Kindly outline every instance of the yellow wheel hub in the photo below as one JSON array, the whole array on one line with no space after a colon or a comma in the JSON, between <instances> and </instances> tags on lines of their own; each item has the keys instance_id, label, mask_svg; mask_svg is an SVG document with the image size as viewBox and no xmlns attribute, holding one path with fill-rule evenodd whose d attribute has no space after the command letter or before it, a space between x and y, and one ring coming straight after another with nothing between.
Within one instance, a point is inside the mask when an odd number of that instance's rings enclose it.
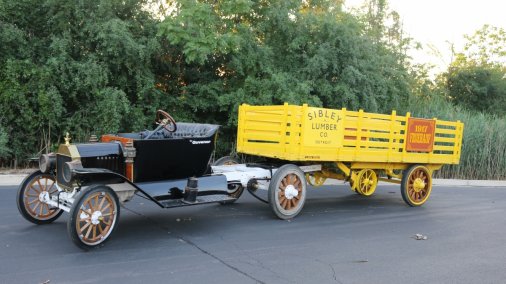
<instances>
[{"instance_id":1,"label":"yellow wheel hub","mask_svg":"<svg viewBox=\"0 0 506 284\"><path fill-rule=\"evenodd\" d=\"M368 178L366 178L362 181L362 185L369 186L375 185L373 184L376 182L373 182L375 181Z\"/></svg>"},{"instance_id":2,"label":"yellow wheel hub","mask_svg":"<svg viewBox=\"0 0 506 284\"><path fill-rule=\"evenodd\" d=\"M419 192L423 190L425 188L426 184L421 178L416 178L414 182L413 183L413 187L414 191L418 193Z\"/></svg>"}]
</instances>

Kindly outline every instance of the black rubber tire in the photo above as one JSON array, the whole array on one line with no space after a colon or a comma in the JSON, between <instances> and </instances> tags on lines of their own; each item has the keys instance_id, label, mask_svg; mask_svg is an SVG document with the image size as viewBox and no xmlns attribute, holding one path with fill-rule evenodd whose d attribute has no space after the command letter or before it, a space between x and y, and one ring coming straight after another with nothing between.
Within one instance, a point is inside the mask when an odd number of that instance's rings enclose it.
<instances>
[{"instance_id":1,"label":"black rubber tire","mask_svg":"<svg viewBox=\"0 0 506 284\"><path fill-rule=\"evenodd\" d=\"M404 170L401 182L401 194L403 199L406 204L412 207L417 207L423 205L428 199L432 190L432 176L428 175L429 184L428 185L428 193L427 195L422 202L418 203L415 202L411 200L412 199L408 195L409 184L408 186L409 178L413 173L415 171L420 169L426 171L430 173L428 169L424 166L419 164L411 165L408 169Z\"/></svg>"},{"instance_id":2,"label":"black rubber tire","mask_svg":"<svg viewBox=\"0 0 506 284\"><path fill-rule=\"evenodd\" d=\"M46 177L55 180L54 175L42 173L41 171L36 171L25 178L20 185L18 189L16 198L17 200L17 204L18 210L23 217L27 220L35 224L39 225L48 224L53 222L61 216L64 210L58 209L58 213L51 217L46 219L41 219L31 215L26 208L24 200L25 192L27 188L33 181L39 177Z\"/></svg>"},{"instance_id":3,"label":"black rubber tire","mask_svg":"<svg viewBox=\"0 0 506 284\"><path fill-rule=\"evenodd\" d=\"M111 236L114 232L114 230L117 226L120 215L120 204L117 196L115 192L110 188L106 186L102 185L94 185L96 186L91 186L82 191L76 198L69 212L70 216L67 223L67 231L71 240L72 240L75 245L84 250L88 250L96 248L102 247L104 244ZM91 244L88 244L82 241L77 230L76 223L79 217L78 215L81 207L86 201L88 197L98 192L100 192L106 195L110 195L111 199L115 203L115 207L117 211L114 218L113 223L106 236L99 242Z\"/></svg>"},{"instance_id":4,"label":"black rubber tire","mask_svg":"<svg viewBox=\"0 0 506 284\"><path fill-rule=\"evenodd\" d=\"M230 156L224 156L215 161L212 165L215 166L228 165L239 164L238 160L233 158Z\"/></svg>"},{"instance_id":5,"label":"black rubber tire","mask_svg":"<svg viewBox=\"0 0 506 284\"><path fill-rule=\"evenodd\" d=\"M220 204L224 205L227 204L231 204L237 201L244 191L244 187L240 184L228 184L227 186L230 191L229 196L234 198L236 199L232 200L220 202ZM223 156L214 162L213 165L214 166L230 165L239 164L239 162L235 159L229 156Z\"/></svg>"},{"instance_id":6,"label":"black rubber tire","mask_svg":"<svg viewBox=\"0 0 506 284\"><path fill-rule=\"evenodd\" d=\"M297 166L292 164L287 164L280 167L274 174L269 184L268 192L268 196L269 204L272 210L277 217L284 220L293 218L297 216L301 211L304 205L306 197L306 193L307 185L304 172ZM291 208L287 210L280 204L279 199L278 190L282 184L283 179L289 175L293 175L292 174L296 175L300 181L300 185L301 189L297 204L295 208Z\"/></svg>"}]
</instances>

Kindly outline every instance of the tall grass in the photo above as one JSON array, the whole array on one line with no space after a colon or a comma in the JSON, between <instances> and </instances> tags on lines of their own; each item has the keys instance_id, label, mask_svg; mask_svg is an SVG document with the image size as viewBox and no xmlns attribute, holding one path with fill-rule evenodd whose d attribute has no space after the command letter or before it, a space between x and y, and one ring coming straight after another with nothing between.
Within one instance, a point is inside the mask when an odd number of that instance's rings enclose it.
<instances>
[{"instance_id":1,"label":"tall grass","mask_svg":"<svg viewBox=\"0 0 506 284\"><path fill-rule=\"evenodd\" d=\"M437 96L426 98L412 97L407 105L413 116L430 118L435 117L439 119L455 121L459 120L464 123L464 131L463 144L460 163L459 165L445 165L441 170L436 172L435 176L441 178L484 179L506 179L506 118L501 118L473 111L468 110L455 106L441 97Z\"/></svg>"}]
</instances>

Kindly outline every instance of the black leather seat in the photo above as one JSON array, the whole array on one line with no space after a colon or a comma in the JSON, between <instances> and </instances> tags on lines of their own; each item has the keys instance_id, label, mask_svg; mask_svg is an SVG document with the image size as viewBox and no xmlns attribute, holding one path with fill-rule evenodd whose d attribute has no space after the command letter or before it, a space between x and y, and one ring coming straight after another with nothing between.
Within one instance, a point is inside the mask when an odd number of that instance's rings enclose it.
<instances>
[{"instance_id":1,"label":"black leather seat","mask_svg":"<svg viewBox=\"0 0 506 284\"><path fill-rule=\"evenodd\" d=\"M199 138L210 137L214 135L219 128L219 125L206 124L190 123L177 123L177 130L174 132L170 132L165 129L164 128L152 134L149 139L167 139L190 138ZM147 130L140 133L141 139L147 136L153 132Z\"/></svg>"}]
</instances>

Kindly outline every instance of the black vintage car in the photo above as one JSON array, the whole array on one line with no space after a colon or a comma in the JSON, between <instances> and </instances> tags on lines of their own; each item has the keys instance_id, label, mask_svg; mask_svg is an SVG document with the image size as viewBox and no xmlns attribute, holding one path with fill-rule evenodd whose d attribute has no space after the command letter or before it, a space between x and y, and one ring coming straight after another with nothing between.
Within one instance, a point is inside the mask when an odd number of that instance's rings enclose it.
<instances>
[{"instance_id":1,"label":"black vintage car","mask_svg":"<svg viewBox=\"0 0 506 284\"><path fill-rule=\"evenodd\" d=\"M242 193L244 187L237 183L229 183L225 175L206 175L215 145L219 125L188 123L177 123L166 111L158 110L156 121L158 126L155 130L136 133L124 133L102 136L101 141L79 144L71 144L67 133L66 143L61 145L56 153L41 155L39 162L39 170L28 176L20 185L17 196L18 209L24 218L36 224L45 224L53 222L65 211L69 213L68 228L69 236L77 246L86 249L98 246L107 240L117 224L120 213L120 204L127 202L136 194L140 194L164 208L187 206L217 202L222 203L234 202ZM221 159L218 164L226 163L228 159Z\"/></svg>"}]
</instances>

